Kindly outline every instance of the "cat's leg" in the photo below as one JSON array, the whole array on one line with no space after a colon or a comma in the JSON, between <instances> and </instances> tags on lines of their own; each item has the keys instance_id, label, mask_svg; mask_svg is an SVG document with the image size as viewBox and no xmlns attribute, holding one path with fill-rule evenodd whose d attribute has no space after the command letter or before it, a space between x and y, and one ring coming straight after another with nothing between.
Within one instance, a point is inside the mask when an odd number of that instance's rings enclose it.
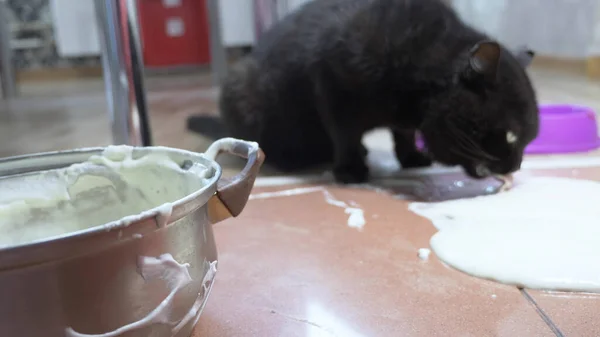
<instances>
[{"instance_id":1,"label":"cat's leg","mask_svg":"<svg viewBox=\"0 0 600 337\"><path fill-rule=\"evenodd\" d=\"M356 130L356 129L349 120L342 120L339 117L324 110L323 122L332 141L334 155L333 168L333 173L336 181L343 184L361 183L366 182L368 178L368 168L365 163L366 151L362 143L362 133Z\"/></svg>"},{"instance_id":2,"label":"cat's leg","mask_svg":"<svg viewBox=\"0 0 600 337\"><path fill-rule=\"evenodd\" d=\"M368 178L368 168L365 163L366 149L362 143L362 132L360 127L352 117L354 114L350 112L353 107L343 95L339 95L333 90L328 90L323 81L317 80L315 95L317 109L322 122L332 142L334 155L333 172L336 181L345 184L366 182Z\"/></svg>"},{"instance_id":3,"label":"cat's leg","mask_svg":"<svg viewBox=\"0 0 600 337\"><path fill-rule=\"evenodd\" d=\"M417 149L415 143L415 130L392 130L395 146L395 153L398 160L403 168L409 168L426 167L431 165L432 161L428 156Z\"/></svg>"},{"instance_id":4,"label":"cat's leg","mask_svg":"<svg viewBox=\"0 0 600 337\"><path fill-rule=\"evenodd\" d=\"M365 164L366 150L361 144L362 134L358 133L348 132L344 129L332 131L332 138L334 145L334 160L333 173L336 181L344 184L359 183L363 183L367 181L369 171L367 165Z\"/></svg>"}]
</instances>

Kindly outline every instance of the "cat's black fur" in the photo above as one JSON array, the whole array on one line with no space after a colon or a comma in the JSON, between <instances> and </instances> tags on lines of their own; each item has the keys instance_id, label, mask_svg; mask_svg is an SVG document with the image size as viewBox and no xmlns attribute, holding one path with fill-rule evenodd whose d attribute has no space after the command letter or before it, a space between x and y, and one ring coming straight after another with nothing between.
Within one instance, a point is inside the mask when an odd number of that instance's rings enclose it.
<instances>
[{"instance_id":1,"label":"cat's black fur","mask_svg":"<svg viewBox=\"0 0 600 337\"><path fill-rule=\"evenodd\" d=\"M339 182L352 183L365 181L369 172L364 162L366 150L360 142L364 132L379 127L390 127L393 132L397 157L404 168L430 165L432 159L448 165L461 165L470 176L478 178L492 174L507 174L520 168L524 147L538 135L538 119L536 95L524 70L534 53L524 50L514 54L488 37L464 24L450 8L438 0L314 0L274 25L259 41L252 54L234 66L222 88L220 103L222 117L232 136L259 142L270 163L283 170L295 170L332 161L334 175ZM428 149L427 155L417 151L414 144L415 129L422 133Z\"/></svg>"}]
</instances>

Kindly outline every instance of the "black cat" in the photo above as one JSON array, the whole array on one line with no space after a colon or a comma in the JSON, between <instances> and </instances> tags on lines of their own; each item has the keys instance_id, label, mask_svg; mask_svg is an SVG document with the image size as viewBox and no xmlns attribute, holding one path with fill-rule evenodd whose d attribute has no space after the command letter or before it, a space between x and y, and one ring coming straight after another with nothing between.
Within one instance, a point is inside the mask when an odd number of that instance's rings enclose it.
<instances>
[{"instance_id":1,"label":"black cat","mask_svg":"<svg viewBox=\"0 0 600 337\"><path fill-rule=\"evenodd\" d=\"M404 168L428 166L434 160L444 164L462 166L469 176L480 178L493 174L506 174L519 170L525 146L536 137L538 130L538 114L536 96L525 70L534 55L531 51L523 50L513 54L500 44L463 23L449 6L438 0L313 0L274 25L260 40L251 54L233 67L223 86L220 102L221 116L231 136L259 142L271 164L283 170L297 170L331 161L336 180L345 183L365 182L369 173L364 160L367 152L361 142L364 132L377 127L389 127L393 132L397 157ZM420 131L427 146L427 154L415 150L415 130Z\"/></svg>"}]
</instances>

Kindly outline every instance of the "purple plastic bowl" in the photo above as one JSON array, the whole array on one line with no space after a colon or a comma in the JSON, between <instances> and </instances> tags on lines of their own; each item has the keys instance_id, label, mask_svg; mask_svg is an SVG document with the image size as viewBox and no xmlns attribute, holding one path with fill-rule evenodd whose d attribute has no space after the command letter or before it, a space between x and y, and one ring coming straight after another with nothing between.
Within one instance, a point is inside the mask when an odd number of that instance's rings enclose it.
<instances>
[{"instance_id":1,"label":"purple plastic bowl","mask_svg":"<svg viewBox=\"0 0 600 337\"><path fill-rule=\"evenodd\" d=\"M596 115L593 109L584 106L565 104L544 104L539 106L540 118L540 128L538 137L527 146L524 153L531 154L554 154L563 153L584 152L594 150L600 147L600 139L598 136L598 131L596 119ZM419 135L416 142L418 148L423 149L425 144Z\"/></svg>"},{"instance_id":2,"label":"purple plastic bowl","mask_svg":"<svg viewBox=\"0 0 600 337\"><path fill-rule=\"evenodd\" d=\"M562 153L581 152L593 150L600 146L595 112L591 108L582 106L565 104L546 104L539 107L540 115L540 128L538 136L534 141L530 143L525 152L531 154L539 154Z\"/></svg>"}]
</instances>

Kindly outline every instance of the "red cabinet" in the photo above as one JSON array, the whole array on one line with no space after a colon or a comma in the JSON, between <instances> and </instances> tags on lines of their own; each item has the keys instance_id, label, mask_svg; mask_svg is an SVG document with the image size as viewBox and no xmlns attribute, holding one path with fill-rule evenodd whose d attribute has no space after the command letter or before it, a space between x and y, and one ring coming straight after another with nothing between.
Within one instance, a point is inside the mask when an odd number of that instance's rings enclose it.
<instances>
[{"instance_id":1,"label":"red cabinet","mask_svg":"<svg viewBox=\"0 0 600 337\"><path fill-rule=\"evenodd\" d=\"M140 25L140 32L143 49L143 57L145 66L153 68L162 67L198 65L208 64L210 62L208 17L205 0L138 0L138 14Z\"/></svg>"}]
</instances>

